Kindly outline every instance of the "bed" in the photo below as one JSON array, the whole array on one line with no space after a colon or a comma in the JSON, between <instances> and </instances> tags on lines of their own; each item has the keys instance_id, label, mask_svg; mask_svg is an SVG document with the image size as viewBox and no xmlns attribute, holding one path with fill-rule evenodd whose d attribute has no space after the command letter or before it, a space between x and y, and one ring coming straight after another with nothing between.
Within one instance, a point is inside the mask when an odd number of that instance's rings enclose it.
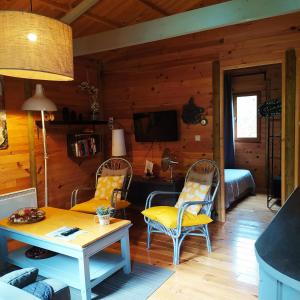
<instances>
[{"instance_id":1,"label":"bed","mask_svg":"<svg viewBox=\"0 0 300 300\"><path fill-rule=\"evenodd\" d=\"M226 209L230 207L232 203L248 195L255 194L255 183L252 175L250 171L245 169L224 169L225 185L225 205Z\"/></svg>"}]
</instances>

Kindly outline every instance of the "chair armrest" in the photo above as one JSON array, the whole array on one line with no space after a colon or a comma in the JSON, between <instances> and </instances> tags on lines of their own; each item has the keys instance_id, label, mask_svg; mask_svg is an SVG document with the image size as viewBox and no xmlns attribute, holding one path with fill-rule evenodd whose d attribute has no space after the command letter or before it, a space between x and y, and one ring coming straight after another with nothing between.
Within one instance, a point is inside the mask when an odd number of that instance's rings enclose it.
<instances>
[{"instance_id":1,"label":"chair armrest","mask_svg":"<svg viewBox=\"0 0 300 300\"><path fill-rule=\"evenodd\" d=\"M14 299L31 300L38 300L40 299L31 294L21 289L8 284L3 282L0 282L0 291L1 289L0 296L0 300Z\"/></svg>"},{"instance_id":2,"label":"chair armrest","mask_svg":"<svg viewBox=\"0 0 300 300\"><path fill-rule=\"evenodd\" d=\"M81 191L95 191L95 188L93 187L79 187L81 188L77 188L72 191L71 198L71 207L72 207L77 204L78 199L78 195L80 192Z\"/></svg>"},{"instance_id":3,"label":"chair armrest","mask_svg":"<svg viewBox=\"0 0 300 300\"><path fill-rule=\"evenodd\" d=\"M151 192L148 196L146 200L145 209L146 209L151 207L153 198L157 196L158 195L179 195L180 193L181 192L165 191L155 191Z\"/></svg>"},{"instance_id":4,"label":"chair armrest","mask_svg":"<svg viewBox=\"0 0 300 300\"><path fill-rule=\"evenodd\" d=\"M127 195L127 194L129 190L127 189L123 189L115 188L112 193L111 200L111 205L113 208L117 208L115 206L117 198L117 196L120 192L121 195L121 199L123 194Z\"/></svg>"}]
</instances>

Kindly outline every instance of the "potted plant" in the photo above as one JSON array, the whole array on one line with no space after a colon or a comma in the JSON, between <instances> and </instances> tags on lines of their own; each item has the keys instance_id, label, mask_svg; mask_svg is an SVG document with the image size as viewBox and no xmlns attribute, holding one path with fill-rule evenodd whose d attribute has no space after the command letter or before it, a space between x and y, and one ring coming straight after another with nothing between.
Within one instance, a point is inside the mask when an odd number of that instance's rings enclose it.
<instances>
[{"instance_id":1,"label":"potted plant","mask_svg":"<svg viewBox=\"0 0 300 300\"><path fill-rule=\"evenodd\" d=\"M96 212L99 222L100 225L108 225L110 222L110 216L113 211L113 209L109 207L101 206L96 209Z\"/></svg>"}]
</instances>

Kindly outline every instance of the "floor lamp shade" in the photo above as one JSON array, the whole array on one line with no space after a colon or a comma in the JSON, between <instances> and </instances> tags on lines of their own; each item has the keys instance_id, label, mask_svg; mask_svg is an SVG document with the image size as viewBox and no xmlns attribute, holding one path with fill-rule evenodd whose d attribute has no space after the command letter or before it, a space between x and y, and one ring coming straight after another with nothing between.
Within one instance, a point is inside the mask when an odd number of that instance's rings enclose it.
<instances>
[{"instance_id":1,"label":"floor lamp shade","mask_svg":"<svg viewBox=\"0 0 300 300\"><path fill-rule=\"evenodd\" d=\"M25 101L22 106L22 110L31 111L57 111L57 108L55 104L49 99L44 95L44 91L42 86L41 84L37 84L34 96L33 96Z\"/></svg>"},{"instance_id":2,"label":"floor lamp shade","mask_svg":"<svg viewBox=\"0 0 300 300\"><path fill-rule=\"evenodd\" d=\"M122 129L113 129L112 132L112 156L125 156L126 154L126 148L125 143L124 130Z\"/></svg>"},{"instance_id":3,"label":"floor lamp shade","mask_svg":"<svg viewBox=\"0 0 300 300\"><path fill-rule=\"evenodd\" d=\"M72 31L71 27L57 20L43 16L31 13L18 11L6 11L2 10L0 13L0 39L1 43L0 52L0 74L15 77L32 79L58 81L68 81L73 80L74 76L73 71L73 54Z\"/></svg>"}]
</instances>

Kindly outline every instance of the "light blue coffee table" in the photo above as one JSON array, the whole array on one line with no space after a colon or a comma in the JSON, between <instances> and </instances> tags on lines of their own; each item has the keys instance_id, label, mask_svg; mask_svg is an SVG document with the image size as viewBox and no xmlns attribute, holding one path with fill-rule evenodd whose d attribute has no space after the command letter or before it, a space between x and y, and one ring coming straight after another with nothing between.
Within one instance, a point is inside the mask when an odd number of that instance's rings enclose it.
<instances>
[{"instance_id":1,"label":"light blue coffee table","mask_svg":"<svg viewBox=\"0 0 300 300\"><path fill-rule=\"evenodd\" d=\"M46 213L46 219L35 224L17 225L8 224L7 218L0 221L0 256L3 268L7 262L20 267L38 267L40 275L57 279L62 281L72 287L80 290L82 299L86 300L91 298L91 289L105 279L122 268L125 273L131 273L129 234L129 229L132 225L129 220L112 219L110 225L102 226L94 222L94 216L87 214L49 207L43 209ZM37 260L27 258L24 254L26 250L32 246L26 246L8 253L7 246L7 239L12 239L60 253L50 258ZM63 226L78 227L87 232L77 236L74 240L66 241L57 238L45 236L50 232ZM104 249L120 240L122 254L118 255L102 251Z\"/></svg>"}]
</instances>

